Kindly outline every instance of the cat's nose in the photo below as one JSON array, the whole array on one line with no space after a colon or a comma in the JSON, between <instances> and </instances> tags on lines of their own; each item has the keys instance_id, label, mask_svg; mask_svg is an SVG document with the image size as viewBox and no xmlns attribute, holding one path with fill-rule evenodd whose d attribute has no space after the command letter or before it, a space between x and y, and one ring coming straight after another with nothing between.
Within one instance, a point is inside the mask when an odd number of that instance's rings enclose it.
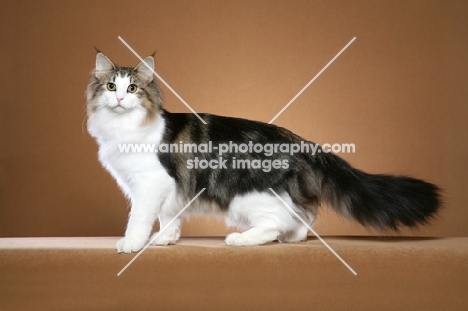
<instances>
[{"instance_id":1,"label":"cat's nose","mask_svg":"<svg viewBox=\"0 0 468 311\"><path fill-rule=\"evenodd\" d=\"M118 104L120 104L123 99L124 98L121 98L117 97Z\"/></svg>"}]
</instances>

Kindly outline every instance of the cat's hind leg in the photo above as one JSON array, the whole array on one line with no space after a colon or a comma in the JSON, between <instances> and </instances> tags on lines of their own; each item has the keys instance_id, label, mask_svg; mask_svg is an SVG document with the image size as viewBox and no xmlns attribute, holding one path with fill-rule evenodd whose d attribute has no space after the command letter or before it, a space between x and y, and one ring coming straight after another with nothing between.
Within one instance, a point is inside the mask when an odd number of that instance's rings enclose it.
<instances>
[{"instance_id":1,"label":"cat's hind leg","mask_svg":"<svg viewBox=\"0 0 468 311\"><path fill-rule=\"evenodd\" d=\"M304 213L300 216L301 220L296 218L297 222L297 226L292 230L284 233L277 239L282 243L292 243L305 241L307 239L310 229L308 228L313 228L317 214L315 205L312 205L307 208L308 212ZM308 226L305 225L302 221L306 222Z\"/></svg>"},{"instance_id":2,"label":"cat's hind leg","mask_svg":"<svg viewBox=\"0 0 468 311\"><path fill-rule=\"evenodd\" d=\"M297 226L297 222L289 212L282 202L270 193L262 192L253 192L245 195L236 197L232 200L227 217L228 223L237 226L243 226L250 229L241 233L233 233L227 236L225 241L227 245L239 246L262 245L276 240L285 233L294 230ZM297 208L293 203L288 195L282 195L283 200L290 206Z\"/></svg>"},{"instance_id":3,"label":"cat's hind leg","mask_svg":"<svg viewBox=\"0 0 468 311\"><path fill-rule=\"evenodd\" d=\"M305 241L307 238L309 230L306 226L301 224L300 226L298 223L298 227L295 229L287 232L278 237L279 242L284 243L292 243Z\"/></svg>"},{"instance_id":4,"label":"cat's hind leg","mask_svg":"<svg viewBox=\"0 0 468 311\"><path fill-rule=\"evenodd\" d=\"M254 227L242 233L232 233L227 236L225 241L227 245L236 246L243 246L260 245L275 241L280 234L280 232L277 228L271 227Z\"/></svg>"}]
</instances>

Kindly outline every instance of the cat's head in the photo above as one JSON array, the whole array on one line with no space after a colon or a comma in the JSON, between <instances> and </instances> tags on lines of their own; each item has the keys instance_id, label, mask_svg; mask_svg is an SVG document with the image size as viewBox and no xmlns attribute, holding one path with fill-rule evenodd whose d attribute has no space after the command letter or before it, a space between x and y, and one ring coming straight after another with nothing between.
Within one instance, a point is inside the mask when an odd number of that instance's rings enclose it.
<instances>
[{"instance_id":1,"label":"cat's head","mask_svg":"<svg viewBox=\"0 0 468 311\"><path fill-rule=\"evenodd\" d=\"M120 67L116 65L107 57L99 51L96 56L96 66L92 73L92 79L87 89L88 115L90 115L104 109L108 112L119 114L129 113L135 110L145 111L146 115L146 121L150 121L155 118L161 109L162 105L162 101L161 92L153 76L154 64L154 60L152 56L147 57L139 64L135 68L127 67Z\"/></svg>"}]
</instances>

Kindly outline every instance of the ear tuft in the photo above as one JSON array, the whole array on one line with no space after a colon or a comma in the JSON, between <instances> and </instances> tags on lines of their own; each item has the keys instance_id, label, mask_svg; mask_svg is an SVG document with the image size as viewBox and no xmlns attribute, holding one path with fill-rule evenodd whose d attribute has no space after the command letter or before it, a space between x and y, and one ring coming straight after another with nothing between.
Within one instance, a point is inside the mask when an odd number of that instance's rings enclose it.
<instances>
[{"instance_id":1,"label":"ear tuft","mask_svg":"<svg viewBox=\"0 0 468 311\"><path fill-rule=\"evenodd\" d=\"M134 69L137 73L138 76L144 81L148 83L152 81L153 80L154 62L154 58L151 56L149 56L144 59L144 61L137 65Z\"/></svg>"},{"instance_id":2,"label":"ear tuft","mask_svg":"<svg viewBox=\"0 0 468 311\"><path fill-rule=\"evenodd\" d=\"M98 79L102 78L103 76L107 74L111 71L115 69L115 66L110 59L100 52L96 54L96 63L95 74Z\"/></svg>"}]
</instances>

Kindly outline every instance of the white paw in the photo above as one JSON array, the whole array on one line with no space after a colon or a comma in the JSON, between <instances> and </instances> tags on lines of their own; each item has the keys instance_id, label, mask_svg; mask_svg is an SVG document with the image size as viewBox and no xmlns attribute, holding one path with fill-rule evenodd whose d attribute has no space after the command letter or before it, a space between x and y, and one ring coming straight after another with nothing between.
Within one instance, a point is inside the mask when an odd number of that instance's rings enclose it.
<instances>
[{"instance_id":1,"label":"white paw","mask_svg":"<svg viewBox=\"0 0 468 311\"><path fill-rule=\"evenodd\" d=\"M137 239L129 237L124 237L117 242L116 248L119 254L120 253L126 253L128 254L133 252L137 252L139 251L145 246L146 240L142 239Z\"/></svg>"},{"instance_id":2,"label":"white paw","mask_svg":"<svg viewBox=\"0 0 468 311\"><path fill-rule=\"evenodd\" d=\"M150 242L151 240L151 245L162 246L170 245L174 245L179 238L180 236L180 232L176 232L171 234L165 234L165 232L162 233L164 234L159 234L159 232L157 232L151 237Z\"/></svg>"},{"instance_id":3,"label":"white paw","mask_svg":"<svg viewBox=\"0 0 468 311\"><path fill-rule=\"evenodd\" d=\"M226 237L225 242L227 245L234 246L245 246L258 245L262 244L255 240L251 239L247 236L245 234L239 233L231 233Z\"/></svg>"}]
</instances>

